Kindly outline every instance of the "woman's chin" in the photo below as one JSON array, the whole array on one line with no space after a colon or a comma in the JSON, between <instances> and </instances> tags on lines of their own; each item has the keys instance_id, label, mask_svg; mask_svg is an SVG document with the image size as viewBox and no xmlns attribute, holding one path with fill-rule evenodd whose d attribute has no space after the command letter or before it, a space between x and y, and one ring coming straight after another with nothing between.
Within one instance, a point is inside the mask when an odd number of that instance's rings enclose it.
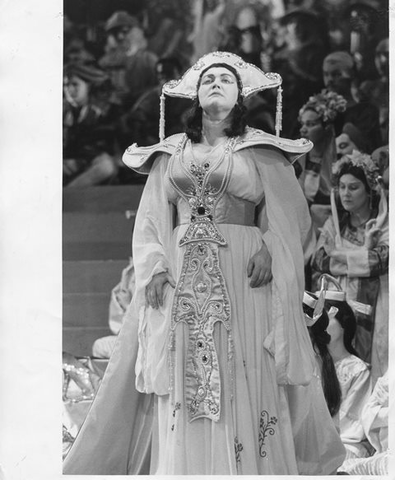
<instances>
[{"instance_id":1,"label":"woman's chin","mask_svg":"<svg viewBox=\"0 0 395 480\"><path fill-rule=\"evenodd\" d=\"M353 213L353 209L352 205L351 205L348 203L343 203L342 205L344 209L345 210L350 213Z\"/></svg>"}]
</instances>

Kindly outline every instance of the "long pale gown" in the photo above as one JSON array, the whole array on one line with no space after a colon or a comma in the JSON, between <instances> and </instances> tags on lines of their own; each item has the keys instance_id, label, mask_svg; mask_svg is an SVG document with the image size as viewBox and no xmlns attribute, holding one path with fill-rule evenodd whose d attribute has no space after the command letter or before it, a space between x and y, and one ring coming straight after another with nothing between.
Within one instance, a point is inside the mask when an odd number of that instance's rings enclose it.
<instances>
[{"instance_id":1,"label":"long pale gown","mask_svg":"<svg viewBox=\"0 0 395 480\"><path fill-rule=\"evenodd\" d=\"M136 272L136 291L104 379L91 411L65 462L66 474L257 474L332 474L344 459L344 449L328 411L316 371L313 352L303 319L301 298L303 290L303 245L308 242L311 226L306 203L291 166L278 149L266 145L252 148L241 148L236 139L230 139L225 148L215 148L207 158L195 159L190 142L183 136L173 155L160 154L153 163L136 219L133 250ZM251 289L247 275L247 262L262 246L263 239L271 252L273 280L266 286ZM154 274L168 270L176 280L175 290L167 284L163 306L158 311L145 306L144 289Z\"/></svg>"}]
</instances>

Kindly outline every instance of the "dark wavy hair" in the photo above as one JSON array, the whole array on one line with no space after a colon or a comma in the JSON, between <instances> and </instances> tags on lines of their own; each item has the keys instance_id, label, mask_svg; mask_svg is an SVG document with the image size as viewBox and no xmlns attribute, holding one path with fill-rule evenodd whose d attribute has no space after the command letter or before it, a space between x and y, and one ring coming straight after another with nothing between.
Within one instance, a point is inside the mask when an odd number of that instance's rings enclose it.
<instances>
[{"instance_id":1,"label":"dark wavy hair","mask_svg":"<svg viewBox=\"0 0 395 480\"><path fill-rule=\"evenodd\" d=\"M203 74L208 70L214 67L224 67L233 73L236 77L238 89L238 96L237 101L231 113L231 123L229 127L225 129L225 132L228 137L236 137L245 133L247 124L246 121L246 108L243 101L242 92L243 85L240 77L236 69L229 65L224 63L213 63L201 72L197 85L197 90L199 90ZM185 132L190 140L195 143L201 142L202 132L202 107L200 106L198 97L196 97L191 108L189 115L186 121L186 127Z\"/></svg>"},{"instance_id":2,"label":"dark wavy hair","mask_svg":"<svg viewBox=\"0 0 395 480\"><path fill-rule=\"evenodd\" d=\"M344 331L343 336L343 342L345 347L348 352L360 358L360 356L353 346L352 344L356 333L357 325L356 319L353 311L349 304L345 301L325 300L325 307L328 311L331 306L337 307L338 311L335 317L340 324Z\"/></svg>"},{"instance_id":3,"label":"dark wavy hair","mask_svg":"<svg viewBox=\"0 0 395 480\"><path fill-rule=\"evenodd\" d=\"M339 185L341 177L346 174L352 175L356 178L362 182L365 187L366 192L371 196L371 207L376 214L377 214L380 196L375 190L371 189L368 183L364 172L362 168L351 164L345 163L341 168L334 178L334 183L337 188L337 195L336 204L340 215L339 219L340 229L342 230L344 226L348 223L349 219L349 213L344 208L341 202L338 190Z\"/></svg>"},{"instance_id":4,"label":"dark wavy hair","mask_svg":"<svg viewBox=\"0 0 395 480\"><path fill-rule=\"evenodd\" d=\"M343 175L348 174L352 175L362 182L364 184L366 191L370 194L372 191L369 185L364 172L362 168L351 164L349 163L344 163L344 164L336 175L335 180L337 185L339 185L340 179Z\"/></svg>"},{"instance_id":5,"label":"dark wavy hair","mask_svg":"<svg viewBox=\"0 0 395 480\"><path fill-rule=\"evenodd\" d=\"M312 326L308 327L311 341L315 352L319 354L322 362L321 376L324 395L329 411L332 417L339 411L341 400L341 389L332 357L328 349L328 345L331 339L330 335L326 332L329 322L329 318L327 313L324 309L320 317ZM311 318L313 314L313 309L303 303L303 309Z\"/></svg>"}]
</instances>

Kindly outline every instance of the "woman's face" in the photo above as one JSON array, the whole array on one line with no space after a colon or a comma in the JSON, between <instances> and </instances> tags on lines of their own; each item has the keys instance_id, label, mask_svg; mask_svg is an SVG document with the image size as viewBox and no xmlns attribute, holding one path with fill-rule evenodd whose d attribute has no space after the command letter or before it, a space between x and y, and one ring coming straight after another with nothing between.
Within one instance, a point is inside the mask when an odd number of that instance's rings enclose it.
<instances>
[{"instance_id":1,"label":"woman's face","mask_svg":"<svg viewBox=\"0 0 395 480\"><path fill-rule=\"evenodd\" d=\"M364 184L364 183L353 175L349 174L345 174L340 177L339 184L339 193L341 202L345 210L351 213L356 213L369 206L369 196Z\"/></svg>"},{"instance_id":2,"label":"woman's face","mask_svg":"<svg viewBox=\"0 0 395 480\"><path fill-rule=\"evenodd\" d=\"M334 343L340 339L342 340L343 339L344 331L341 325L337 319L336 318L337 310L338 312L337 308L330 308L328 312L329 322L328 326L326 330L327 332L331 337L330 344Z\"/></svg>"},{"instance_id":3,"label":"woman's face","mask_svg":"<svg viewBox=\"0 0 395 480\"><path fill-rule=\"evenodd\" d=\"M352 81L351 74L349 69L339 64L339 62L334 62L324 61L323 66L323 79L325 87L330 91L335 92L340 95L347 96L350 94Z\"/></svg>"},{"instance_id":4,"label":"woman's face","mask_svg":"<svg viewBox=\"0 0 395 480\"><path fill-rule=\"evenodd\" d=\"M217 112L221 111L226 112L230 112L236 104L238 96L238 87L235 75L225 67L212 67L203 74L198 92L198 96L201 107L206 112Z\"/></svg>"},{"instance_id":5,"label":"woman's face","mask_svg":"<svg viewBox=\"0 0 395 480\"><path fill-rule=\"evenodd\" d=\"M64 85L66 97L69 97L73 103L74 103L78 106L83 106L88 102L89 96L89 84L83 80L76 76L72 76L71 78L66 80Z\"/></svg>"},{"instance_id":6,"label":"woman's face","mask_svg":"<svg viewBox=\"0 0 395 480\"><path fill-rule=\"evenodd\" d=\"M316 144L319 144L325 137L325 129L322 121L319 116L315 111L311 110L307 110L302 113L300 121L301 125L300 132L301 135Z\"/></svg>"}]
</instances>

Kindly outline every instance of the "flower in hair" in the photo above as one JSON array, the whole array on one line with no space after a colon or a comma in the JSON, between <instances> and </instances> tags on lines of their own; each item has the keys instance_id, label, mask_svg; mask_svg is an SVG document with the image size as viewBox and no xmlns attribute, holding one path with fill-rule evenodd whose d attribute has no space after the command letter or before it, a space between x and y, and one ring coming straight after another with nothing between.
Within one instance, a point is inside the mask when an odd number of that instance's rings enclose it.
<instances>
[{"instance_id":1,"label":"flower in hair","mask_svg":"<svg viewBox=\"0 0 395 480\"><path fill-rule=\"evenodd\" d=\"M303 113L307 110L312 110L316 112L319 116L323 122L333 122L336 117L338 113L343 112L346 110L347 103L346 99L342 96L334 92L324 89L319 93L315 95L310 97L300 110L299 113L299 120Z\"/></svg>"},{"instance_id":2,"label":"flower in hair","mask_svg":"<svg viewBox=\"0 0 395 480\"><path fill-rule=\"evenodd\" d=\"M372 159L370 155L353 150L352 154L345 155L339 160L333 164L332 169L332 173L337 180L343 169L343 167L347 165L361 168L371 189L376 189L378 185L378 181L380 177L380 171L378 166Z\"/></svg>"}]
</instances>

